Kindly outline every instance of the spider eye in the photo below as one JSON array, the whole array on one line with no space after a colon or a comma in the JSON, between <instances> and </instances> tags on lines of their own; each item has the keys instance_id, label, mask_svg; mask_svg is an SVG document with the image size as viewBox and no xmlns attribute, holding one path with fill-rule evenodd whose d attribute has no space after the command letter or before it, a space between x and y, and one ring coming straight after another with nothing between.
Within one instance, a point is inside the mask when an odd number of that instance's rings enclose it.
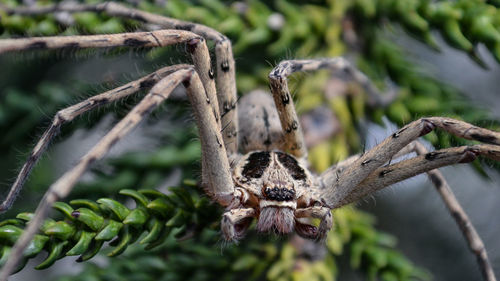
<instances>
[{"instance_id":1,"label":"spider eye","mask_svg":"<svg viewBox=\"0 0 500 281\"><path fill-rule=\"evenodd\" d=\"M269 187L264 190L264 195L265 195L267 199L277 201L289 201L294 200L295 196L295 191L292 189L275 187L273 188L269 188Z\"/></svg>"}]
</instances>

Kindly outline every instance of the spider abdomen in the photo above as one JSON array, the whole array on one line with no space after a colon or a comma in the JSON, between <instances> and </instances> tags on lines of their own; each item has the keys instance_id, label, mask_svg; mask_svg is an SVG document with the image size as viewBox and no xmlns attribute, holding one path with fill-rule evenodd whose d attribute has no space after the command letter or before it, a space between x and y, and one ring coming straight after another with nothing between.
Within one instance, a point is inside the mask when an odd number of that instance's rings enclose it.
<instances>
[{"instance_id":1,"label":"spider abdomen","mask_svg":"<svg viewBox=\"0 0 500 281\"><path fill-rule=\"evenodd\" d=\"M238 105L238 121L240 129L238 134L239 140L239 148L244 153L254 150L260 150L269 151L275 149L282 149L283 141L283 133L277 111L272 96L268 93L263 91L257 90L244 95L241 99Z\"/></svg>"}]
</instances>

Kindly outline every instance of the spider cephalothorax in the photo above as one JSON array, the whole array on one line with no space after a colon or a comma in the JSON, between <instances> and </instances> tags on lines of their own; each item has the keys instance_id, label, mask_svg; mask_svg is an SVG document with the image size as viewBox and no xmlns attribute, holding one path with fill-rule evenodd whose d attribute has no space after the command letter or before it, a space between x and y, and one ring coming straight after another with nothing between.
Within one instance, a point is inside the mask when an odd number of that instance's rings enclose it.
<instances>
[{"instance_id":1,"label":"spider cephalothorax","mask_svg":"<svg viewBox=\"0 0 500 281\"><path fill-rule=\"evenodd\" d=\"M221 224L223 236L230 241L240 239L253 219L257 217L257 230L264 232L273 231L284 234L294 231L304 237L322 240L332 225L331 210L356 201L380 189L421 173L428 173L464 232L482 267L488 275L494 277L482 242L471 227L465 214L451 194L444 179L434 170L440 167L472 161L478 154L500 162L500 133L477 127L462 121L443 117L428 117L411 122L370 150L360 155L355 155L317 175L309 172L307 149L300 124L288 86L287 77L293 73L325 69L345 73L362 86L373 105L383 105L385 100L367 78L344 58L299 60L290 60L279 63L269 74L271 95L260 92L246 95L237 103L235 64L229 39L217 31L202 25L173 19L127 7L114 2L87 5L64 1L54 6L40 7L36 5L11 9L0 5L0 13L34 15L50 13L101 12L145 23L143 32L78 36L41 37L0 40L0 53L41 49L134 47L149 48L180 44L185 45L192 59L192 65L176 65L162 68L144 77L117 88L94 96L59 111L31 153L4 201L0 206L0 213L10 207L36 162L63 124L70 122L83 113L149 88L149 93L70 170L51 185L27 227L10 251L10 255L0 274L0 280L5 280L16 267L31 239L37 232L52 204L67 196L89 166L101 158L155 108L164 101L177 86L184 86L195 115L202 147L202 185L209 196L226 208ZM458 137L487 143L443 149L430 153L415 140L435 129L439 128ZM413 152L417 153L416 157L393 163L392 159ZM211 59L206 42L211 40L215 46L215 63ZM304 221L307 217L321 219L318 228Z\"/></svg>"},{"instance_id":2,"label":"spider cephalothorax","mask_svg":"<svg viewBox=\"0 0 500 281\"><path fill-rule=\"evenodd\" d=\"M319 204L318 200L313 200L311 191L315 189L313 178L306 168L297 161L292 155L279 151L255 151L247 154L241 158L233 171L233 178L236 188L242 192L241 208L251 208L255 210L253 214L257 219L257 230L262 232L273 231L282 234L287 234L294 230L302 236L309 238L319 238L324 237L326 233L319 233L317 227L298 221L299 217L313 204ZM224 234L226 238L232 240L241 236L244 229L243 225L248 225L249 221L244 219L242 226L239 221L232 221L239 226L239 233L228 232ZM331 226L331 215L325 218L330 220L321 231L327 231Z\"/></svg>"}]
</instances>

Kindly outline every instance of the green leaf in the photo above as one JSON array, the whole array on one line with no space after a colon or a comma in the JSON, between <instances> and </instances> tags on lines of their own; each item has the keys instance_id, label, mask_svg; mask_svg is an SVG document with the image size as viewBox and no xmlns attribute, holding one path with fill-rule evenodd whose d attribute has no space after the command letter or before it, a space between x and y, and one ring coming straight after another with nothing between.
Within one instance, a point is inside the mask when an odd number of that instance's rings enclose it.
<instances>
[{"instance_id":1,"label":"green leaf","mask_svg":"<svg viewBox=\"0 0 500 281\"><path fill-rule=\"evenodd\" d=\"M67 252L66 251L66 256L80 255L84 253L89 247L89 246L96 234L92 232L82 231L81 232L80 236L76 245Z\"/></svg>"},{"instance_id":2,"label":"green leaf","mask_svg":"<svg viewBox=\"0 0 500 281\"><path fill-rule=\"evenodd\" d=\"M122 221L129 215L130 211L129 209L122 204L117 201L107 198L102 198L98 200L97 201L97 202L103 205L112 211L120 221Z\"/></svg>"},{"instance_id":3,"label":"green leaf","mask_svg":"<svg viewBox=\"0 0 500 281\"><path fill-rule=\"evenodd\" d=\"M95 240L109 241L110 240L117 236L123 225L121 222L118 222L111 219L107 221L107 225L99 232L95 238Z\"/></svg>"},{"instance_id":4,"label":"green leaf","mask_svg":"<svg viewBox=\"0 0 500 281\"><path fill-rule=\"evenodd\" d=\"M102 227L104 223L104 219L100 216L91 210L86 208L79 208L72 213L72 216L77 220L83 223L88 226L88 227L94 231L98 231Z\"/></svg>"}]
</instances>

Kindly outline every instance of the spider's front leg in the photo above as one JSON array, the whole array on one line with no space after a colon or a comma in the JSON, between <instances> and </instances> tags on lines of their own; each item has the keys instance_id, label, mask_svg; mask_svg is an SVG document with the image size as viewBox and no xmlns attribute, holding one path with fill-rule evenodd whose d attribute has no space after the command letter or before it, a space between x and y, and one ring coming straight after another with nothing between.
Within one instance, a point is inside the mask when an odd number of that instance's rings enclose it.
<instances>
[{"instance_id":1,"label":"spider's front leg","mask_svg":"<svg viewBox=\"0 0 500 281\"><path fill-rule=\"evenodd\" d=\"M33 149L18 175L7 196L0 205L0 214L10 208L24 184L30 173L40 158L51 142L58 134L62 126L70 122L79 116L94 109L98 108L103 105L111 103L136 93L141 89L148 88L155 84L161 79L170 74L184 68L188 68L188 65L176 65L165 67L135 81L131 82L119 87L91 97L83 101L58 111L55 115L49 127L44 133Z\"/></svg>"},{"instance_id":2,"label":"spider's front leg","mask_svg":"<svg viewBox=\"0 0 500 281\"><path fill-rule=\"evenodd\" d=\"M373 185L380 186L386 186L427 171L451 164L469 162L475 159L477 155L482 155L495 160L500 160L500 133L471 125L465 122L449 118L439 117L430 117L420 119L405 126L353 162L339 174L335 173L325 173L320 177L323 187L321 196L330 207L337 208L349 203L355 198L360 199L355 194L375 190L363 188ZM463 138L488 143L492 145L482 145L458 147L434 152L382 168L379 168L391 159L402 149L413 141L435 129L436 126L452 134ZM367 180L369 176L373 180Z\"/></svg>"},{"instance_id":3,"label":"spider's front leg","mask_svg":"<svg viewBox=\"0 0 500 281\"><path fill-rule=\"evenodd\" d=\"M198 77L192 68L178 70L159 81L143 99L139 104L134 107L130 113L116 125L86 154L81 159L75 167L68 171L54 183L48 189L36 210L27 227L15 244L7 261L0 272L0 280L5 280L15 268L24 250L38 230L39 227L45 218L52 204L68 195L78 180L92 163L101 158L108 152L110 148L128 133L152 110L160 104L175 89L177 85L184 81L193 81L195 85L200 84L197 88L202 87Z\"/></svg>"},{"instance_id":4,"label":"spider's front leg","mask_svg":"<svg viewBox=\"0 0 500 281\"><path fill-rule=\"evenodd\" d=\"M228 155L237 153L237 144L238 122L236 110L236 104L237 96L235 76L235 64L232 52L231 43L227 37L216 30L203 25L171 18L129 7L112 1L93 4L83 4L69 1L45 6L32 5L27 7L21 7L9 8L5 6L0 6L0 9L10 14L27 15L33 16L59 12L71 13L84 12L103 12L110 16L131 19L161 27L162 29L183 30L189 31L215 43L216 76L210 64L205 63L209 60L199 59L194 60L195 66L209 96L212 96L217 89L218 101L218 106L212 109L218 113L220 107L220 119L219 121L224 129L223 138L226 150ZM136 40L128 42L143 44L144 36L139 36ZM29 47L36 48L44 46L37 42Z\"/></svg>"}]
</instances>

